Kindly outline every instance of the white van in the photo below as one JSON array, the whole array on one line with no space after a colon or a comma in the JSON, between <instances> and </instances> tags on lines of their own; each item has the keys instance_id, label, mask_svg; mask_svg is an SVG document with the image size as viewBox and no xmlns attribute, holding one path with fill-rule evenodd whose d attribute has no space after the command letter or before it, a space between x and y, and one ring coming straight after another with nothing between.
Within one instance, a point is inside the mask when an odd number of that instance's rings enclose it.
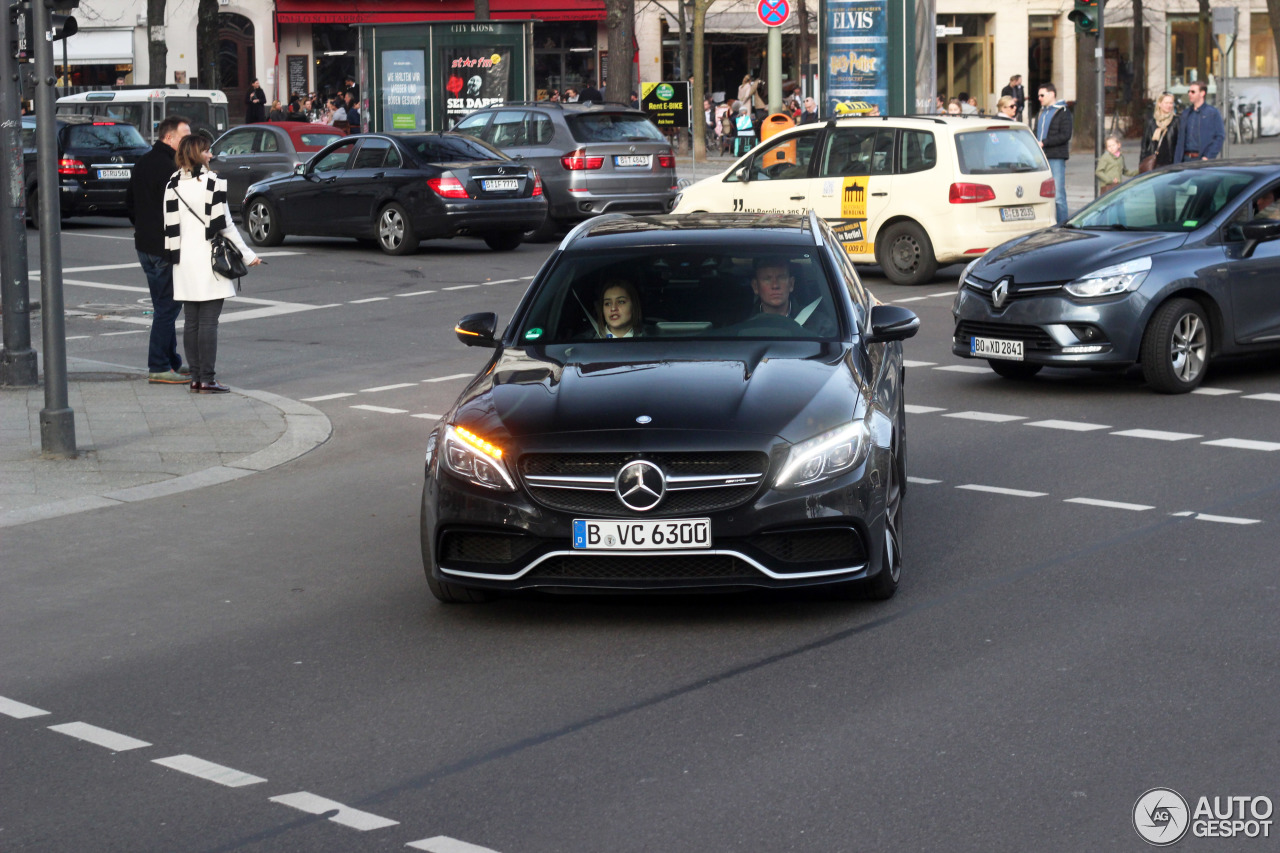
<instances>
[{"instance_id":1,"label":"white van","mask_svg":"<svg viewBox=\"0 0 1280 853\"><path fill-rule=\"evenodd\" d=\"M190 120L192 131L204 134L211 142L229 128L227 97L221 90L159 88L145 87L84 92L59 98L56 103L56 115L60 118L67 115L81 115L133 124L150 144L155 142L155 128L166 115L175 114L183 116Z\"/></svg>"}]
</instances>

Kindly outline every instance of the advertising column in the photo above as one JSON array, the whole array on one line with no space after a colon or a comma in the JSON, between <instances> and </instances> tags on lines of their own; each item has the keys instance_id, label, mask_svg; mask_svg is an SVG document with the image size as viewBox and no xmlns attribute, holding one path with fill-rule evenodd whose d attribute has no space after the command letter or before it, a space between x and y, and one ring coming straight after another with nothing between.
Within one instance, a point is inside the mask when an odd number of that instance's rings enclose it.
<instances>
[{"instance_id":1,"label":"advertising column","mask_svg":"<svg viewBox=\"0 0 1280 853\"><path fill-rule=\"evenodd\" d=\"M426 131L426 117L425 52L420 50L387 50L382 53L382 77L380 89L381 109L381 130L386 131Z\"/></svg>"},{"instance_id":2,"label":"advertising column","mask_svg":"<svg viewBox=\"0 0 1280 853\"><path fill-rule=\"evenodd\" d=\"M888 19L887 0L826 0L822 34L822 90L824 102L820 111L823 116L847 114L888 114Z\"/></svg>"},{"instance_id":3,"label":"advertising column","mask_svg":"<svg viewBox=\"0 0 1280 853\"><path fill-rule=\"evenodd\" d=\"M444 126L450 128L472 111L484 107L502 104L513 98L511 81L512 53L508 47L485 50L469 47L448 47L441 51L442 71L441 78L445 89L444 100L445 107Z\"/></svg>"}]
</instances>

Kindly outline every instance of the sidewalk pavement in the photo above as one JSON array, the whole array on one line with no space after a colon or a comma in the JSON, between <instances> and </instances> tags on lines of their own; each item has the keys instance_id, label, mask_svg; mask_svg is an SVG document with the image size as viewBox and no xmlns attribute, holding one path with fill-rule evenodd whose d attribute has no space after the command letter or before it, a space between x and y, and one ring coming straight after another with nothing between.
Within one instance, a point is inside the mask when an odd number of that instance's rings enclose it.
<instances>
[{"instance_id":1,"label":"sidewalk pavement","mask_svg":"<svg viewBox=\"0 0 1280 853\"><path fill-rule=\"evenodd\" d=\"M74 410L77 459L42 458L39 416L44 406L44 388L0 387L0 528L83 511L165 496L246 476L288 462L324 443L332 433L329 418L313 407L268 392L239 390L217 395L191 394L185 385L149 385L145 372L71 357L68 361L68 405Z\"/></svg>"}]
</instances>

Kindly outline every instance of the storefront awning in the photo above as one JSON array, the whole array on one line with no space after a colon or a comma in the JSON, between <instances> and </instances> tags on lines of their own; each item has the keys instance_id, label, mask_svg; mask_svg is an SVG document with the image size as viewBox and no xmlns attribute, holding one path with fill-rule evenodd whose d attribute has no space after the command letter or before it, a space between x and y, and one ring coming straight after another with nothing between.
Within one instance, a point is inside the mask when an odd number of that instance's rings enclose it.
<instances>
[{"instance_id":1,"label":"storefront awning","mask_svg":"<svg viewBox=\"0 0 1280 853\"><path fill-rule=\"evenodd\" d=\"M742 35L756 35L765 36L769 28L762 24L755 12L725 11L716 11L714 6L706 12L705 25L705 33L728 33ZM789 18L781 28L784 33L799 33L799 16L793 11ZM677 20L665 15L669 29L675 32L678 28ZM816 34L816 25L812 19L809 26L811 35Z\"/></svg>"},{"instance_id":2,"label":"storefront awning","mask_svg":"<svg viewBox=\"0 0 1280 853\"><path fill-rule=\"evenodd\" d=\"M276 20L280 23L296 24L313 23L362 24L454 21L475 20L475 0L276 0ZM494 20L552 20L569 21L600 20L605 18L604 0L490 0L490 18Z\"/></svg>"},{"instance_id":3,"label":"storefront awning","mask_svg":"<svg viewBox=\"0 0 1280 853\"><path fill-rule=\"evenodd\" d=\"M129 29L84 29L65 40L67 60L68 64L90 65L95 64L129 64L134 62L133 30ZM61 64L63 53L61 44L54 43L54 51L55 63Z\"/></svg>"}]
</instances>

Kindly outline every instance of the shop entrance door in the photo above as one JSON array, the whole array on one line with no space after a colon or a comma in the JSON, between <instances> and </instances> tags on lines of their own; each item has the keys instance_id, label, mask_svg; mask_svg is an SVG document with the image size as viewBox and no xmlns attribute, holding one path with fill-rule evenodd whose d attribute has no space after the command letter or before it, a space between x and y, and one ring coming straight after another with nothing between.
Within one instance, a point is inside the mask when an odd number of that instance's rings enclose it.
<instances>
[{"instance_id":1,"label":"shop entrance door","mask_svg":"<svg viewBox=\"0 0 1280 853\"><path fill-rule=\"evenodd\" d=\"M986 96L991 90L987 56L987 41L985 37L962 37L945 38L938 46L938 83L949 99L963 93L977 97L979 109L989 111L992 107L986 103Z\"/></svg>"}]
</instances>

